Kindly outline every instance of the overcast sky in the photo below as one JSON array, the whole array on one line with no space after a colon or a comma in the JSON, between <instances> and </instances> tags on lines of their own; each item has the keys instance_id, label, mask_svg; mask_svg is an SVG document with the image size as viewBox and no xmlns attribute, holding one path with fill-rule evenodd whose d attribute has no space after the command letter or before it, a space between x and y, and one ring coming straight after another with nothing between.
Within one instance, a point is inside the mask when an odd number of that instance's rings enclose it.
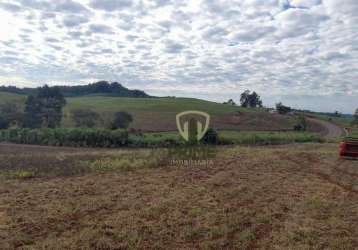
<instances>
[{"instance_id":1,"label":"overcast sky","mask_svg":"<svg viewBox=\"0 0 358 250\"><path fill-rule=\"evenodd\" d=\"M358 105L358 0L155 0L10 0L0 0L0 84L15 84L19 86L38 86L42 84L83 84L100 80L117 81L130 88L142 89L153 95L165 96L170 95L196 97L222 102L230 97L239 102L239 95L246 89L256 90L262 97L265 105L270 106L279 101L296 107L322 111L340 111L351 114Z\"/></svg>"}]
</instances>

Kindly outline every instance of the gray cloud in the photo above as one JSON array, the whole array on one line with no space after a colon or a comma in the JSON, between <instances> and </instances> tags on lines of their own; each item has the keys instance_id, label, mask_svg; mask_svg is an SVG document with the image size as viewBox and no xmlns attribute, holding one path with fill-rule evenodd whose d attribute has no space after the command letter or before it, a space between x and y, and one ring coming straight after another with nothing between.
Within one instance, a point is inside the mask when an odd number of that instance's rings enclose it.
<instances>
[{"instance_id":1,"label":"gray cloud","mask_svg":"<svg viewBox=\"0 0 358 250\"><path fill-rule=\"evenodd\" d=\"M111 12L114 11L119 10L132 6L133 2L130 0L91 0L90 6L94 8Z\"/></svg>"},{"instance_id":2,"label":"gray cloud","mask_svg":"<svg viewBox=\"0 0 358 250\"><path fill-rule=\"evenodd\" d=\"M244 89L252 89L260 93L269 106L280 100L292 105L303 106L312 107L310 100L319 97L326 101L316 104L317 109L326 110L330 109L328 102L335 103L337 96L347 96L345 105L345 98L340 98L342 111L349 112L354 106L352 100L357 100L358 94L357 72L358 62L358 1L354 0L294 0L206 0L200 1L158 0L9 0L1 0L0 11L5 14L7 23L0 31L0 81L11 77L35 84L46 82L53 83L67 81L84 83L98 79L118 81L131 87L144 89L155 95L175 95L204 97L222 102L226 98L237 98Z\"/></svg>"},{"instance_id":3,"label":"gray cloud","mask_svg":"<svg viewBox=\"0 0 358 250\"><path fill-rule=\"evenodd\" d=\"M113 33L113 31L112 27L109 26L104 24L92 24L89 26L89 30L90 34L92 33L96 33L109 34Z\"/></svg>"},{"instance_id":4,"label":"gray cloud","mask_svg":"<svg viewBox=\"0 0 358 250\"><path fill-rule=\"evenodd\" d=\"M63 24L67 27L73 27L78 26L85 23L89 22L89 21L88 17L81 15L66 15L63 20Z\"/></svg>"},{"instance_id":5,"label":"gray cloud","mask_svg":"<svg viewBox=\"0 0 358 250\"><path fill-rule=\"evenodd\" d=\"M72 13L76 14L81 13L89 13L89 10L82 4L78 2L71 0L58 0L54 1L46 0L18 0L21 4L23 6L29 8L45 11L50 11L68 13Z\"/></svg>"},{"instance_id":6,"label":"gray cloud","mask_svg":"<svg viewBox=\"0 0 358 250\"><path fill-rule=\"evenodd\" d=\"M6 3L0 3L0 9L3 9L10 12L17 12L22 11L22 10L21 6L16 4L8 3L4 2Z\"/></svg>"},{"instance_id":7,"label":"gray cloud","mask_svg":"<svg viewBox=\"0 0 358 250\"><path fill-rule=\"evenodd\" d=\"M177 42L170 40L168 40L165 42L165 46L164 51L168 53L180 53L185 47L184 45Z\"/></svg>"}]
</instances>

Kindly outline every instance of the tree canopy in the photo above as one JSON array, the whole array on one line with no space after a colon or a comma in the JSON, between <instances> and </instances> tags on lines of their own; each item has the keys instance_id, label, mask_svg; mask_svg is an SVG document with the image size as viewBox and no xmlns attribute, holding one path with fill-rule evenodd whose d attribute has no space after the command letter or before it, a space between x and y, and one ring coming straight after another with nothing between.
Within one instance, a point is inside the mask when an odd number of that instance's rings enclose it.
<instances>
[{"instance_id":1,"label":"tree canopy","mask_svg":"<svg viewBox=\"0 0 358 250\"><path fill-rule=\"evenodd\" d=\"M54 128L60 126L61 121L62 117L62 110L66 103L65 99L58 87L50 87L46 85L43 87L38 88L35 95L31 95L26 99L25 107L24 126L31 128L41 128L39 127Z\"/></svg>"},{"instance_id":2,"label":"tree canopy","mask_svg":"<svg viewBox=\"0 0 358 250\"><path fill-rule=\"evenodd\" d=\"M258 107L262 107L262 101L260 97L255 91L251 93L251 91L249 90L247 90L243 92L240 97L240 102L242 107L254 108Z\"/></svg>"},{"instance_id":3,"label":"tree canopy","mask_svg":"<svg viewBox=\"0 0 358 250\"><path fill-rule=\"evenodd\" d=\"M123 97L151 97L143 91L139 90L131 90L123 86L117 82L110 83L106 81L101 81L87 85L65 86L57 86L65 97L70 97L90 95L103 94L114 96ZM20 94L35 95L38 89L32 88L19 88L12 86L0 86L0 91L13 93Z\"/></svg>"}]
</instances>

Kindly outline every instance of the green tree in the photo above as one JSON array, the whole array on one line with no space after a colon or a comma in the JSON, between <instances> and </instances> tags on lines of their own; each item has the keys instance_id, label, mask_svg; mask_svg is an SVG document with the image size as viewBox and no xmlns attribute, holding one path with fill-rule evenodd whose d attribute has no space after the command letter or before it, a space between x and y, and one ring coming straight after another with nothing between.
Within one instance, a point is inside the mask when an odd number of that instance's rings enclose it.
<instances>
[{"instance_id":1,"label":"green tree","mask_svg":"<svg viewBox=\"0 0 358 250\"><path fill-rule=\"evenodd\" d=\"M7 122L9 126L14 125L20 126L22 123L23 118L23 114L22 112L16 104L10 103L5 103L0 106L0 114L2 117L3 121L5 121Z\"/></svg>"},{"instance_id":2,"label":"green tree","mask_svg":"<svg viewBox=\"0 0 358 250\"><path fill-rule=\"evenodd\" d=\"M307 129L307 122L306 118L304 114L301 114L298 116L297 123L294 127L294 130L299 131L306 131Z\"/></svg>"},{"instance_id":3,"label":"green tree","mask_svg":"<svg viewBox=\"0 0 358 250\"><path fill-rule=\"evenodd\" d=\"M39 127L54 128L60 126L61 121L62 117L62 110L66 103L65 99L58 87L50 87L46 85L37 89L36 95L30 95L27 99L25 106L25 126L32 128L41 128Z\"/></svg>"},{"instance_id":4,"label":"green tree","mask_svg":"<svg viewBox=\"0 0 358 250\"><path fill-rule=\"evenodd\" d=\"M126 112L122 111L120 112L115 113L114 118L111 124L111 129L127 129L132 121L133 121L133 119L132 115Z\"/></svg>"},{"instance_id":5,"label":"green tree","mask_svg":"<svg viewBox=\"0 0 358 250\"><path fill-rule=\"evenodd\" d=\"M250 90L247 90L243 92L240 97L240 103L242 107L248 107L249 105L249 100Z\"/></svg>"},{"instance_id":6,"label":"green tree","mask_svg":"<svg viewBox=\"0 0 358 250\"><path fill-rule=\"evenodd\" d=\"M219 142L219 137L218 133L215 129L211 128L209 128L205 134L202 140L204 143L209 144L218 144Z\"/></svg>"},{"instance_id":7,"label":"green tree","mask_svg":"<svg viewBox=\"0 0 358 250\"><path fill-rule=\"evenodd\" d=\"M24 127L31 128L40 128L42 124L41 111L40 104L37 98L34 97L36 96L30 95L27 99L25 104L24 117Z\"/></svg>"},{"instance_id":8,"label":"green tree","mask_svg":"<svg viewBox=\"0 0 358 250\"><path fill-rule=\"evenodd\" d=\"M240 102L242 107L247 107L251 108L262 107L262 101L260 97L255 91L251 93L250 90L247 90L243 92L240 97Z\"/></svg>"},{"instance_id":9,"label":"green tree","mask_svg":"<svg viewBox=\"0 0 358 250\"><path fill-rule=\"evenodd\" d=\"M74 122L76 127L87 127L91 128L95 126L100 119L100 115L94 111L93 110L79 109L75 109L71 111L71 116Z\"/></svg>"}]
</instances>

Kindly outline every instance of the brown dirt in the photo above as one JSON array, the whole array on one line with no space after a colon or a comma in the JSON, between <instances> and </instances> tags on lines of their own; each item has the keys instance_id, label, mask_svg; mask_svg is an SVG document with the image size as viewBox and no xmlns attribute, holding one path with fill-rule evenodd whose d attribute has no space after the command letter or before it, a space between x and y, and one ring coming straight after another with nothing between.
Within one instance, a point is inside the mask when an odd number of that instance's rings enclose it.
<instances>
[{"instance_id":1,"label":"brown dirt","mask_svg":"<svg viewBox=\"0 0 358 250\"><path fill-rule=\"evenodd\" d=\"M338 126L332 123L314 118L307 118L308 124L308 131L313 132L319 133L323 136L328 139L333 139L341 137L344 133L344 130Z\"/></svg>"},{"instance_id":2,"label":"brown dirt","mask_svg":"<svg viewBox=\"0 0 358 250\"><path fill-rule=\"evenodd\" d=\"M358 249L358 162L342 160L337 157L337 144L300 144L299 145L259 147L220 147L214 166L207 167L165 167L124 172L118 171L70 177L42 178L23 180L16 179L4 180L0 183L0 249ZM88 151L76 153L87 155ZM134 154L142 154L139 149Z\"/></svg>"},{"instance_id":3,"label":"brown dirt","mask_svg":"<svg viewBox=\"0 0 358 250\"><path fill-rule=\"evenodd\" d=\"M215 115L211 116L211 127L218 129L236 130L261 131L269 131L292 130L294 125L294 118L290 116L260 112L236 112L238 113L233 113L221 115ZM176 131L177 129L175 119L176 113L167 112L167 113L156 114L146 113L141 115L141 122L133 124L132 127L137 130L157 132L164 131ZM153 117L157 117L157 119L153 119Z\"/></svg>"},{"instance_id":4,"label":"brown dirt","mask_svg":"<svg viewBox=\"0 0 358 250\"><path fill-rule=\"evenodd\" d=\"M220 116L213 117L212 120L213 127L219 129L241 130L250 131L271 131L292 130L294 125L294 119L292 116L259 112L261 113L253 112L247 112L245 113L237 113Z\"/></svg>"}]
</instances>

